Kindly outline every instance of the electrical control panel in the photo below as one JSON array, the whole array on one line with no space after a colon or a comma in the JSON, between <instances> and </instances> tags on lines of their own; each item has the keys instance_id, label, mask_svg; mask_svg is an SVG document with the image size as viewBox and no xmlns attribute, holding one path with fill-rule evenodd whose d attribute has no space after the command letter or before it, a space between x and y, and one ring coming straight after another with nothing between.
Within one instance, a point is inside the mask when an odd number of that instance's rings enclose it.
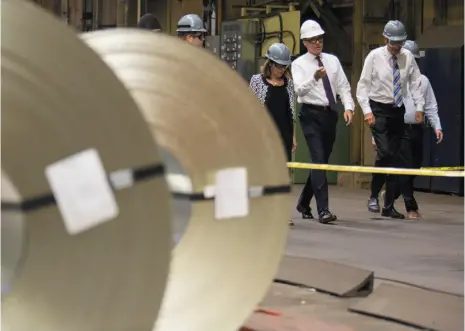
<instances>
[{"instance_id":1,"label":"electrical control panel","mask_svg":"<svg viewBox=\"0 0 465 331\"><path fill-rule=\"evenodd\" d=\"M256 42L259 31L259 26L258 22L250 20L240 20L236 21L223 22L221 32L222 30L221 41L221 59L225 61L232 69L237 71L243 78L249 81L252 75L256 73L256 59L258 55Z\"/></svg>"},{"instance_id":2,"label":"electrical control panel","mask_svg":"<svg viewBox=\"0 0 465 331\"><path fill-rule=\"evenodd\" d=\"M205 41L205 49L208 49L218 57L220 57L220 47L221 49L220 40L220 36L206 36Z\"/></svg>"}]
</instances>

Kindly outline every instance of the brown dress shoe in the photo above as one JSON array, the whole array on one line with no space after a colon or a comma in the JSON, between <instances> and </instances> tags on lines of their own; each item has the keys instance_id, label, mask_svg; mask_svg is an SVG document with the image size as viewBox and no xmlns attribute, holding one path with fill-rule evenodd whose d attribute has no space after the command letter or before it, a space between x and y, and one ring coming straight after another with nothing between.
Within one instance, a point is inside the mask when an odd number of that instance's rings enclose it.
<instances>
[{"instance_id":1,"label":"brown dress shoe","mask_svg":"<svg viewBox=\"0 0 465 331\"><path fill-rule=\"evenodd\" d=\"M422 219L421 218L421 216L418 211L411 211L407 213L407 219L416 220Z\"/></svg>"}]
</instances>

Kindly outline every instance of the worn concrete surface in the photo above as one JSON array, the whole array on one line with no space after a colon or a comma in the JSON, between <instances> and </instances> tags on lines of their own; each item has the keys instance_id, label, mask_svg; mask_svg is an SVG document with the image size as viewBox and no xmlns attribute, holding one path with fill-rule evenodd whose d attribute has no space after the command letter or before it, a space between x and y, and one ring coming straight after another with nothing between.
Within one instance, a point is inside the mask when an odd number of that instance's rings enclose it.
<instances>
[{"instance_id":1,"label":"worn concrete surface","mask_svg":"<svg viewBox=\"0 0 465 331\"><path fill-rule=\"evenodd\" d=\"M272 316L260 313L255 313L243 324L250 329L254 331L374 331L411 331L419 329L396 323L349 312L347 309L351 303L359 299L342 299L301 288L279 284L273 284L268 293L259 306L280 313L280 316Z\"/></svg>"},{"instance_id":2,"label":"worn concrete surface","mask_svg":"<svg viewBox=\"0 0 465 331\"><path fill-rule=\"evenodd\" d=\"M292 205L294 223L297 224L290 230L286 253L288 255L316 258L333 261L374 271L376 277L385 278L463 295L464 289L464 198L423 193L416 194L424 218L418 221L404 220L392 220L368 212L366 206L368 190L350 190L330 186L330 203L331 211L338 215L338 221L331 225L323 225L314 220L303 220ZM259 306L281 312L282 316L272 316L256 313L252 314L245 324L246 330L263 331L325 331L405 331L418 329L397 323L349 312L346 308L358 298L343 299L301 288L274 283ZM293 196L294 205L302 186L295 186ZM398 203L398 211L404 211L403 204ZM377 279L374 286L387 281ZM311 207L316 211L314 200Z\"/></svg>"},{"instance_id":3,"label":"worn concrete surface","mask_svg":"<svg viewBox=\"0 0 465 331\"><path fill-rule=\"evenodd\" d=\"M338 216L338 220L332 225L324 225L312 220L303 220L292 205L295 226L290 230L286 254L291 255L324 259L374 271L376 277L384 277L463 295L464 289L464 198L424 193L416 193L423 219L418 221L389 219L368 212L366 206L368 190L350 190L330 186L330 210ZM295 202L302 186L296 186L294 190ZM397 203L398 211L404 211L403 203ZM316 203L312 200L312 208L316 211Z\"/></svg>"},{"instance_id":4,"label":"worn concrete surface","mask_svg":"<svg viewBox=\"0 0 465 331\"><path fill-rule=\"evenodd\" d=\"M368 190L352 190L335 187L330 187L330 208L338 217L338 221L331 225L323 225L314 220L303 220L295 210L295 203L302 187L295 185L291 205L295 225L289 232L286 254L328 260L374 271L376 276L464 295L464 199L459 197L420 193L416 194L424 218L418 221L404 220L391 220L368 212L366 206ZM347 308L351 301L359 299L342 299L300 288L278 284L273 284L260 306L270 307L283 313L281 317L253 314L245 325L255 331L288 330L299 331L406 331L415 329L395 323L348 312ZM189 211L188 202L174 202L175 216L175 241L179 240L186 225ZM403 204L398 204L399 212L404 210ZM315 201L312 201L312 208L316 211Z\"/></svg>"}]
</instances>

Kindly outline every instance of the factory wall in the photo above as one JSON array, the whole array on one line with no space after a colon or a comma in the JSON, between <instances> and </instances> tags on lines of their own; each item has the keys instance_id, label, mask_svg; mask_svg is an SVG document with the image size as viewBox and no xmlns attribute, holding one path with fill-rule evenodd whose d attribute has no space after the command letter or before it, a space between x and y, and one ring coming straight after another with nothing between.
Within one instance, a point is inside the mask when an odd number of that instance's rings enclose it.
<instances>
[{"instance_id":1,"label":"factory wall","mask_svg":"<svg viewBox=\"0 0 465 331\"><path fill-rule=\"evenodd\" d=\"M203 8L203 2L198 0L181 0L183 1L175 0L168 0L168 7L167 14L169 18L169 22L168 26L169 28L168 33L175 33L176 27L178 21L183 15L191 13L197 14L202 16Z\"/></svg>"},{"instance_id":2,"label":"factory wall","mask_svg":"<svg viewBox=\"0 0 465 331\"><path fill-rule=\"evenodd\" d=\"M94 21L95 27L102 26L121 25L132 26L136 24L139 14L146 12L151 12L159 19L167 32L174 33L176 23L182 15L189 13L195 13L201 15L203 10L203 0L30 0L68 21L70 25L78 29L82 29L82 15L86 11L85 6L94 13ZM464 0L404 0L395 2L399 4L395 14L397 18L405 22L409 31L409 35L418 36L434 26L441 25L463 25L464 19ZM384 0L371 1L365 0L353 0L355 12L357 6L363 8L364 16L370 18L365 23L364 39L368 40L373 33L386 21L385 14L392 0ZM234 19L240 16L240 6L245 6L245 0L219 0L217 6L218 21ZM344 25L350 35L355 25L361 23L354 20L353 24ZM354 15L353 11L350 16Z\"/></svg>"},{"instance_id":3,"label":"factory wall","mask_svg":"<svg viewBox=\"0 0 465 331\"><path fill-rule=\"evenodd\" d=\"M83 28L82 18L87 3L88 10L94 14L94 28L116 25L132 26L136 24L139 14L146 12L153 13L160 21L165 30L169 33L174 33L176 23L182 15L189 13L195 13L201 15L203 10L203 0L30 0L68 21L70 25L80 30ZM464 0L405 0L400 1L395 14L400 20L406 23L410 36L418 36L422 33L426 33L429 28L439 25L463 25L464 19ZM369 40L374 33L378 34L379 29L386 20L386 12L393 1L387 0L368 1L364 0L353 0L355 11L357 6L363 8L365 18L364 40ZM240 5L245 6L245 0L220 0L217 5L217 11L218 21L235 19L240 16ZM351 17L348 19L351 23L344 26L350 37L356 24L362 24L354 20L353 25ZM348 16L354 16L354 12L350 12Z\"/></svg>"},{"instance_id":4,"label":"factory wall","mask_svg":"<svg viewBox=\"0 0 465 331\"><path fill-rule=\"evenodd\" d=\"M435 27L442 25L463 25L463 0L442 1L434 0L406 0L397 2L394 17L404 22L410 39L416 39L433 31ZM371 1L367 0L355 0L353 11L353 46L352 71L352 86L354 92L363 64L363 60L370 49L374 48L383 43L381 33L386 20L386 14L393 2L388 0ZM360 108L357 108L358 117L353 125L350 137L351 143L351 151L350 164L373 165L375 153L371 143L371 133L364 123ZM359 174L339 173L339 184L350 187L368 187L371 179L370 174Z\"/></svg>"},{"instance_id":5,"label":"factory wall","mask_svg":"<svg viewBox=\"0 0 465 331\"><path fill-rule=\"evenodd\" d=\"M170 7L169 5L168 7L169 0L153 0L151 1L147 1L146 4L147 8L146 6L145 12L153 14L159 21L164 31L169 31L170 29L170 23L171 21L167 14L169 13Z\"/></svg>"},{"instance_id":6,"label":"factory wall","mask_svg":"<svg viewBox=\"0 0 465 331\"><path fill-rule=\"evenodd\" d=\"M464 0L404 0L400 1L384 0L355 0L339 2L352 3L353 7L339 12L340 31L327 31L328 40L324 47L339 56L354 90L360 74L365 56L372 49L383 43L382 30L389 17L394 17L404 22L410 38L416 39L440 25L464 25ZM116 26L135 26L141 14L149 12L157 16L166 33L175 34L177 20L186 13L203 14L204 0L30 0L38 3L48 10L59 16L70 25L81 31L85 29L82 17L86 4L92 8L94 19L92 23L93 28ZM351 128L342 128L335 146L336 160L340 163L359 165L372 165L374 160L374 151L371 144L371 133L364 123L359 107L357 107L355 120ZM245 6L246 0L217 0L217 26L221 27L221 22L238 18L241 12L240 6ZM340 184L353 187L368 186L371 177L363 174L339 174L338 179ZM307 8L307 12L300 12L305 19L311 10ZM337 178L332 176L330 181L335 182ZM300 145L304 146L305 142L301 140ZM302 0L301 7L307 2ZM339 1L332 1L333 4Z\"/></svg>"},{"instance_id":7,"label":"factory wall","mask_svg":"<svg viewBox=\"0 0 465 331\"><path fill-rule=\"evenodd\" d=\"M447 13L446 15L447 25L463 25L464 23L464 0L448 0L447 3Z\"/></svg>"}]
</instances>

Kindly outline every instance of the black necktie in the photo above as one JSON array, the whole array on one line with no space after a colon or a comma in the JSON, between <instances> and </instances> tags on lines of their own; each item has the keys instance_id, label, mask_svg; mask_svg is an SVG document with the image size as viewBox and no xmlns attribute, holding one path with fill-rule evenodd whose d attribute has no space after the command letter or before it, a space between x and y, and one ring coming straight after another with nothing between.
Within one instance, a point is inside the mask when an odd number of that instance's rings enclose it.
<instances>
[{"instance_id":1,"label":"black necktie","mask_svg":"<svg viewBox=\"0 0 465 331\"><path fill-rule=\"evenodd\" d=\"M335 105L336 103L328 77L328 72L322 79L326 96L329 102L329 105ZM319 56L316 57L316 58L320 67L324 67L324 66Z\"/></svg>"}]
</instances>

